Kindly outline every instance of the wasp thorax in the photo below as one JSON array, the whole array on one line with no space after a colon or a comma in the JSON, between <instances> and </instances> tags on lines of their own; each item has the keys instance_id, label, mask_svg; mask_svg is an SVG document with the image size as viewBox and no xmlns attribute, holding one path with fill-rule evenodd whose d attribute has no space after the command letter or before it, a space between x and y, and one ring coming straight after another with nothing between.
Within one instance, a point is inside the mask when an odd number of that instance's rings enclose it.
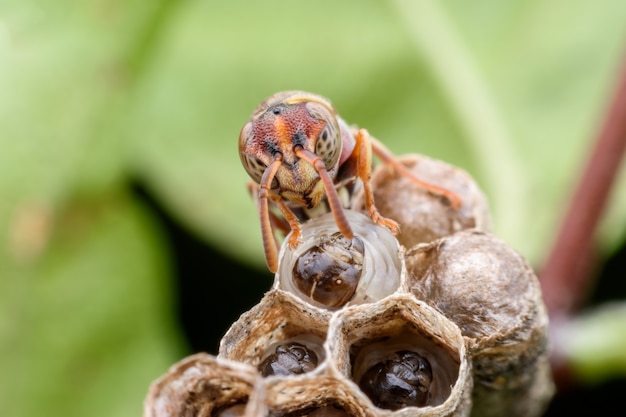
<instances>
[{"instance_id":1,"label":"wasp thorax","mask_svg":"<svg viewBox=\"0 0 626 417\"><path fill-rule=\"evenodd\" d=\"M321 237L319 243L311 247L298 258L293 269L293 280L297 288L312 299L328 307L339 307L345 305L354 295L360 279L363 267L364 251L364 242L356 235L353 240L348 239L337 232L329 236Z\"/></svg>"},{"instance_id":2,"label":"wasp thorax","mask_svg":"<svg viewBox=\"0 0 626 417\"><path fill-rule=\"evenodd\" d=\"M394 236L384 227L374 224L367 215L346 209L346 215L356 236L350 241L339 232L332 214L328 213L310 220L302 225L302 243L297 249L292 249L287 245L283 245L279 258L279 268L274 287L293 293L305 301L319 307L334 308L377 301L395 292L400 287L400 275L402 267L398 243Z\"/></svg>"},{"instance_id":3,"label":"wasp thorax","mask_svg":"<svg viewBox=\"0 0 626 417\"><path fill-rule=\"evenodd\" d=\"M364 373L359 382L359 387L372 401L377 407L394 410L409 406L421 407L425 405L429 398L429 391L432 381L433 375L430 363L427 359L415 352L407 350L393 352L381 361L375 364Z\"/></svg>"},{"instance_id":4,"label":"wasp thorax","mask_svg":"<svg viewBox=\"0 0 626 417\"><path fill-rule=\"evenodd\" d=\"M271 355L264 359L258 368L261 374L265 377L275 375L284 376L300 374L309 372L317 366L318 362L318 357L316 353L305 345L301 343L293 342L278 345L275 350Z\"/></svg>"}]
</instances>

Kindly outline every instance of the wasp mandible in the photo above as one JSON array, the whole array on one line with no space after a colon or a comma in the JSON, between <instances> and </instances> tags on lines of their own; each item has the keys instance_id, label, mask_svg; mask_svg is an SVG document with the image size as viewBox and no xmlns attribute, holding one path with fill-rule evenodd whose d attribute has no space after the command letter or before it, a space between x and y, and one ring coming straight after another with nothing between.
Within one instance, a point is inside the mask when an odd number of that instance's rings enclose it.
<instances>
[{"instance_id":1,"label":"wasp mandible","mask_svg":"<svg viewBox=\"0 0 626 417\"><path fill-rule=\"evenodd\" d=\"M291 233L288 243L293 249L298 246L301 234L299 222L326 201L341 234L352 240L354 236L352 229L344 213L344 205L338 191L354 185L357 179L361 180L368 212L373 221L388 228L396 235L400 229L396 222L380 215L375 205L373 193L369 180L372 168L372 153L401 174L411 179L416 185L445 198L454 209L460 206L460 198L451 191L419 180L397 160L394 155L364 129L351 128L337 113L329 101L318 95L300 91L284 91L271 96L258 106L242 129L239 138L239 153L243 166L254 182L250 184L250 191L257 197L263 243L267 265L272 272L276 272L278 265L278 242L273 231L277 229ZM270 201L281 211L283 219L269 209ZM293 211L306 213L300 219Z\"/></svg>"}]
</instances>

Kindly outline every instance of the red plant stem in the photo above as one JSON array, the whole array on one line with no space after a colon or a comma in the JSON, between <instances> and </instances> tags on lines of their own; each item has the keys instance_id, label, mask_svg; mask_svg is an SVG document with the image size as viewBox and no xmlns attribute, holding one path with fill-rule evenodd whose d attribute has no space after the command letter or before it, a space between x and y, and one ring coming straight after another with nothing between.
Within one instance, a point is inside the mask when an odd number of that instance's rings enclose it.
<instances>
[{"instance_id":1,"label":"red plant stem","mask_svg":"<svg viewBox=\"0 0 626 417\"><path fill-rule=\"evenodd\" d=\"M554 244L540 273L544 299L551 317L561 319L571 314L582 301L587 291L593 265L594 243L594 234L609 196L611 188L617 173L626 148L626 62L625 60L616 89L614 97L602 126L595 141L595 145L570 202Z\"/></svg>"}]
</instances>

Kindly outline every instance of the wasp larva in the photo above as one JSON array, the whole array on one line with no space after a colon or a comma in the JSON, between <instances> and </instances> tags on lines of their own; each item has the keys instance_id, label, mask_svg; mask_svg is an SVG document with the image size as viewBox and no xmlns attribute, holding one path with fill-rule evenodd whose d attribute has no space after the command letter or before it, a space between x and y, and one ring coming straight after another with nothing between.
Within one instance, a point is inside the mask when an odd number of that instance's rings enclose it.
<instances>
[{"instance_id":1,"label":"wasp larva","mask_svg":"<svg viewBox=\"0 0 626 417\"><path fill-rule=\"evenodd\" d=\"M360 379L359 386L378 408L396 410L403 407L412 406L420 407L426 405L429 398L429 391L433 376L431 365L427 359L415 352L406 350L394 352L382 361L377 363L367 370Z\"/></svg>"},{"instance_id":2,"label":"wasp larva","mask_svg":"<svg viewBox=\"0 0 626 417\"><path fill-rule=\"evenodd\" d=\"M291 249L288 245L284 245L280 255L280 266L277 278L278 288L292 293L317 306L327 308L338 308L350 304L359 304L377 301L395 292L400 284L401 263L398 243L394 236L385 228L372 222L370 218L359 212L346 210L346 215L356 233L353 239L348 239L338 231L332 215L326 214L310 220L302 226L302 243L297 249Z\"/></svg>"},{"instance_id":3,"label":"wasp larva","mask_svg":"<svg viewBox=\"0 0 626 417\"><path fill-rule=\"evenodd\" d=\"M346 239L339 231L329 236L321 236L319 244L311 247L298 258L293 269L293 279L297 288L312 299L328 307L339 307L345 305L354 295L360 279L363 267L364 245L363 241L356 235L353 240Z\"/></svg>"},{"instance_id":4,"label":"wasp larva","mask_svg":"<svg viewBox=\"0 0 626 417\"><path fill-rule=\"evenodd\" d=\"M295 342L288 342L277 346L274 353L265 358L258 367L261 375L265 377L273 375L278 375L283 376L299 374L309 372L317 366L318 362L318 358L315 352L303 344Z\"/></svg>"}]
</instances>

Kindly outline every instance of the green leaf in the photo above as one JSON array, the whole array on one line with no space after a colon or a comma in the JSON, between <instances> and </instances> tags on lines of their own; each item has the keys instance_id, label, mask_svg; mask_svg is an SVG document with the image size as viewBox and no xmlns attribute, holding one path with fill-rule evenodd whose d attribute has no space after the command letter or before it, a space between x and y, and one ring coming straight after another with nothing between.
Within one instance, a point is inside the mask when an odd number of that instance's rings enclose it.
<instances>
[{"instance_id":1,"label":"green leaf","mask_svg":"<svg viewBox=\"0 0 626 417\"><path fill-rule=\"evenodd\" d=\"M626 374L626 302L615 302L601 306L587 312L561 327L555 337L555 343L558 350L567 360L579 378L590 383L597 382L610 378L623 378Z\"/></svg>"},{"instance_id":2,"label":"green leaf","mask_svg":"<svg viewBox=\"0 0 626 417\"><path fill-rule=\"evenodd\" d=\"M396 5L425 60L438 80L464 130L479 166L475 172L486 190L493 205L495 232L521 251L536 265L543 259L555 233L566 202L577 180L606 106L612 98L611 89L622 59L626 6L618 1L589 2L545 1L517 1L480 3L423 1L413 2L398 0ZM623 203L620 217L611 215L613 235L604 234L605 240L611 238L613 248L625 236ZM622 203L626 195L626 188L617 186ZM621 183L626 185L626 175L621 175Z\"/></svg>"},{"instance_id":3,"label":"green leaf","mask_svg":"<svg viewBox=\"0 0 626 417\"><path fill-rule=\"evenodd\" d=\"M139 415L150 382L164 372L181 352L179 337L173 329L171 309L171 283L167 283L169 268L166 253L153 223L143 210L123 195L106 195L97 200L74 201L50 219L50 227L38 230L49 235L41 254L27 258L16 252L6 253L2 260L3 269L0 284L0 367L4 370L0 385L0 414L7 417L34 415L92 416ZM37 218L14 225L14 237L34 232L29 226ZM37 216L42 214L33 207L25 216Z\"/></svg>"},{"instance_id":4,"label":"green leaf","mask_svg":"<svg viewBox=\"0 0 626 417\"><path fill-rule=\"evenodd\" d=\"M120 181L125 171L124 145L120 131L124 123L126 105L137 75L137 57L146 47L134 45L143 37L155 7L139 1L127 2L108 1L88 2L66 2L48 1L28 2L17 1L0 4L0 90L2 94L0 101L0 193L0 235L6 235L6 221L23 205L38 204L54 209L74 192L95 194Z\"/></svg>"}]
</instances>

